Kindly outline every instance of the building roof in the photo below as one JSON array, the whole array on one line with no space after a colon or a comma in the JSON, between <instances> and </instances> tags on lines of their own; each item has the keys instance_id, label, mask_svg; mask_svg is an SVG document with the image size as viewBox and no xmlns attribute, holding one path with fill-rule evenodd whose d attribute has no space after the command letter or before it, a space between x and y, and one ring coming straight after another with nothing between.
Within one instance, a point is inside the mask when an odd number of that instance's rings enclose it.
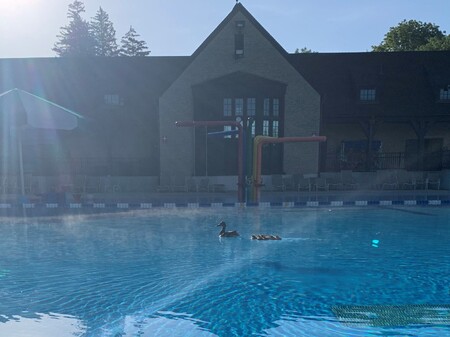
<instances>
[{"instance_id":1,"label":"building roof","mask_svg":"<svg viewBox=\"0 0 450 337\"><path fill-rule=\"evenodd\" d=\"M153 101L157 102L160 96L185 68L189 62L190 57L106 57L74 58L65 57L59 58L0 59L0 92L6 91L16 87L34 93L79 112L84 115L89 115L92 109L96 107L95 103L98 99L102 100L105 94L117 94L131 98L138 97L140 101L148 102Z\"/></svg>"},{"instance_id":2,"label":"building roof","mask_svg":"<svg viewBox=\"0 0 450 337\"><path fill-rule=\"evenodd\" d=\"M229 22L238 12L242 13L252 25L254 25L259 32L273 45L275 49L279 51L282 55L287 56L288 54L284 48L271 36L268 32L253 16L242 4L238 2L233 8L233 9L225 18L216 28L195 51L192 55L193 59L194 58L203 51L203 50L219 33Z\"/></svg>"},{"instance_id":3,"label":"building roof","mask_svg":"<svg viewBox=\"0 0 450 337\"><path fill-rule=\"evenodd\" d=\"M432 52L392 52L386 53L374 52L352 53L308 53L288 54L283 48L260 24L241 3L237 3L225 18L191 56L179 57L128 57L54 58L0 59L0 93L16 87L39 95L88 116L91 110L96 109L96 100L101 100L104 94L119 94L130 98L130 102L137 105L143 110L150 106L152 111L157 111L159 98L165 91L203 50L238 13L244 15L260 32L315 89L321 95L322 115L326 118L339 118L376 115L399 118L413 116L450 116L450 105L439 101L439 90L450 85L450 51ZM364 89L376 89L376 101L368 103L359 101L359 90Z\"/></svg>"},{"instance_id":4,"label":"building roof","mask_svg":"<svg viewBox=\"0 0 450 337\"><path fill-rule=\"evenodd\" d=\"M450 84L450 51L436 51L432 52L396 52L380 53L376 52L354 53L314 53L290 54L288 58L292 64L319 93L322 99L322 111L325 118L341 117L349 117L369 115L380 115L386 117L421 116L425 114L436 116L449 114L450 104L439 102L439 89L446 87ZM359 89L377 89L377 100L371 104L359 102Z\"/></svg>"}]
</instances>

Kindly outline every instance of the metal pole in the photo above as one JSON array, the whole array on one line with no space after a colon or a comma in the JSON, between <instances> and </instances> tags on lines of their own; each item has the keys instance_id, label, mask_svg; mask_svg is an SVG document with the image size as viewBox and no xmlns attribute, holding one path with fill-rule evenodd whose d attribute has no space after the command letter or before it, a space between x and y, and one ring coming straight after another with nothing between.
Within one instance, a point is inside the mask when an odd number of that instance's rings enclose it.
<instances>
[{"instance_id":1,"label":"metal pole","mask_svg":"<svg viewBox=\"0 0 450 337\"><path fill-rule=\"evenodd\" d=\"M25 195L24 178L23 156L22 136L21 128L17 128L18 136L18 141L19 161L20 180L21 186L21 194L22 196Z\"/></svg>"}]
</instances>

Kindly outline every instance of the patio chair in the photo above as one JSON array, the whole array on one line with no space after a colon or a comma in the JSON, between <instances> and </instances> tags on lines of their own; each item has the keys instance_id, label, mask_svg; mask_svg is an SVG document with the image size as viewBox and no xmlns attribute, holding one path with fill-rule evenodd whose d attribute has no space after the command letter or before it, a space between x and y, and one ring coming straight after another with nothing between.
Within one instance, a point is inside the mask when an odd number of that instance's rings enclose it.
<instances>
[{"instance_id":1,"label":"patio chair","mask_svg":"<svg viewBox=\"0 0 450 337\"><path fill-rule=\"evenodd\" d=\"M171 190L171 183L170 179L172 179L168 176L163 175L163 176L160 177L160 181L159 184L156 189L157 192L170 192Z\"/></svg>"},{"instance_id":2,"label":"patio chair","mask_svg":"<svg viewBox=\"0 0 450 337\"><path fill-rule=\"evenodd\" d=\"M294 181L294 176L288 175L290 176L287 176L283 177L283 183L285 187L285 190L290 191L295 191L297 184L295 180Z\"/></svg>"},{"instance_id":3,"label":"patio chair","mask_svg":"<svg viewBox=\"0 0 450 337\"><path fill-rule=\"evenodd\" d=\"M197 192L198 190L198 186L196 180L192 177L186 177L185 183L188 192L190 191Z\"/></svg>"},{"instance_id":4,"label":"patio chair","mask_svg":"<svg viewBox=\"0 0 450 337\"><path fill-rule=\"evenodd\" d=\"M381 187L383 190L386 189L398 189L399 187L399 185L398 176L396 172L388 175L382 182Z\"/></svg>"},{"instance_id":5,"label":"patio chair","mask_svg":"<svg viewBox=\"0 0 450 337\"><path fill-rule=\"evenodd\" d=\"M439 174L437 174L429 173L425 181L425 187L427 190L430 189L435 189L439 190L440 188L440 178Z\"/></svg>"},{"instance_id":6,"label":"patio chair","mask_svg":"<svg viewBox=\"0 0 450 337\"><path fill-rule=\"evenodd\" d=\"M417 186L416 179L405 176L403 178L399 178L399 182L398 180L400 190L401 189L408 190L415 190Z\"/></svg>"},{"instance_id":7,"label":"patio chair","mask_svg":"<svg viewBox=\"0 0 450 337\"><path fill-rule=\"evenodd\" d=\"M341 173L341 181L344 189L355 189L359 188L359 185L354 178L353 173L351 170L342 170Z\"/></svg>"},{"instance_id":8,"label":"patio chair","mask_svg":"<svg viewBox=\"0 0 450 337\"><path fill-rule=\"evenodd\" d=\"M316 187L315 181L318 176L316 173L310 173L308 174L304 174L303 177L308 180L308 189L309 191L313 191Z\"/></svg>"},{"instance_id":9,"label":"patio chair","mask_svg":"<svg viewBox=\"0 0 450 337\"><path fill-rule=\"evenodd\" d=\"M197 189L198 192L210 192L211 188L209 182L209 178L205 177L200 179Z\"/></svg>"},{"instance_id":10,"label":"patio chair","mask_svg":"<svg viewBox=\"0 0 450 337\"><path fill-rule=\"evenodd\" d=\"M188 187L186 184L186 179L184 176L180 176L176 175L171 177L171 190L175 192L188 192Z\"/></svg>"},{"instance_id":11,"label":"patio chair","mask_svg":"<svg viewBox=\"0 0 450 337\"><path fill-rule=\"evenodd\" d=\"M342 181L342 177L341 174L339 174L327 179L328 186L330 190L342 190L344 189L344 185Z\"/></svg>"},{"instance_id":12,"label":"patio chair","mask_svg":"<svg viewBox=\"0 0 450 337\"><path fill-rule=\"evenodd\" d=\"M86 176L84 175L75 175L73 179L73 192L76 193L83 193L85 192Z\"/></svg>"},{"instance_id":13,"label":"patio chair","mask_svg":"<svg viewBox=\"0 0 450 337\"><path fill-rule=\"evenodd\" d=\"M2 194L6 194L8 186L8 176L4 175L5 176L1 176L0 185L0 190Z\"/></svg>"},{"instance_id":14,"label":"patio chair","mask_svg":"<svg viewBox=\"0 0 450 337\"><path fill-rule=\"evenodd\" d=\"M317 191L321 191L319 190L328 191L329 189L329 185L326 178L322 177L319 177L315 179L316 192Z\"/></svg>"},{"instance_id":15,"label":"patio chair","mask_svg":"<svg viewBox=\"0 0 450 337\"><path fill-rule=\"evenodd\" d=\"M427 188L427 181L426 176L425 178L423 174L420 174L420 177L416 177L414 180L414 188L417 189L422 189L422 190Z\"/></svg>"},{"instance_id":16,"label":"patio chair","mask_svg":"<svg viewBox=\"0 0 450 337\"><path fill-rule=\"evenodd\" d=\"M283 181L283 176L278 174L276 175L272 175L272 190L275 191L285 191L286 188Z\"/></svg>"},{"instance_id":17,"label":"patio chair","mask_svg":"<svg viewBox=\"0 0 450 337\"><path fill-rule=\"evenodd\" d=\"M115 193L120 191L121 189L119 182L112 176L108 175L109 176L102 177L100 180L100 191L104 193Z\"/></svg>"},{"instance_id":18,"label":"patio chair","mask_svg":"<svg viewBox=\"0 0 450 337\"><path fill-rule=\"evenodd\" d=\"M297 180L297 191L311 191L310 179L309 181L309 179L302 176L299 176Z\"/></svg>"}]
</instances>

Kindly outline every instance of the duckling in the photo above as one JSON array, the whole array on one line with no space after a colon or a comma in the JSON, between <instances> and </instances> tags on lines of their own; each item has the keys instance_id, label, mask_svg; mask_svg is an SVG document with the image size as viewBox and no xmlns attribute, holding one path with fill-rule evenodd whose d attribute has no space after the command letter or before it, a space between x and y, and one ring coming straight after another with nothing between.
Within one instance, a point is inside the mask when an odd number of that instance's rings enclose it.
<instances>
[{"instance_id":1,"label":"duckling","mask_svg":"<svg viewBox=\"0 0 450 337\"><path fill-rule=\"evenodd\" d=\"M235 237L239 236L239 233L236 231L225 231L226 227L226 223L223 221L222 221L217 225L218 227L220 226L222 227L221 231L219 233L219 237Z\"/></svg>"},{"instance_id":2,"label":"duckling","mask_svg":"<svg viewBox=\"0 0 450 337\"><path fill-rule=\"evenodd\" d=\"M253 240L281 240L281 237L277 235L259 234L255 234L251 236L252 241Z\"/></svg>"}]
</instances>

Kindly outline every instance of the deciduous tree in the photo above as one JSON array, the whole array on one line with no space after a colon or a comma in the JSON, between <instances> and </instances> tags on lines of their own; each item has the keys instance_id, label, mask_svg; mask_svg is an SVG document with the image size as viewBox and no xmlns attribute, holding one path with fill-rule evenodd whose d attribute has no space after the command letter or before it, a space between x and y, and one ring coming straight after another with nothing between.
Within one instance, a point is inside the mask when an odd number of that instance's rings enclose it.
<instances>
[{"instance_id":1,"label":"deciduous tree","mask_svg":"<svg viewBox=\"0 0 450 337\"><path fill-rule=\"evenodd\" d=\"M425 23L420 21L412 20L408 21L404 20L394 27L391 27L380 44L372 47L373 51L381 52L400 51L431 50L436 50L436 48L443 48L447 50L445 40L449 38L445 36L445 31L441 31L437 25L430 23Z\"/></svg>"},{"instance_id":2,"label":"deciduous tree","mask_svg":"<svg viewBox=\"0 0 450 337\"><path fill-rule=\"evenodd\" d=\"M419 50L437 51L442 50L450 50L450 35L448 35L441 38L431 38L427 44L420 47Z\"/></svg>"}]
</instances>

